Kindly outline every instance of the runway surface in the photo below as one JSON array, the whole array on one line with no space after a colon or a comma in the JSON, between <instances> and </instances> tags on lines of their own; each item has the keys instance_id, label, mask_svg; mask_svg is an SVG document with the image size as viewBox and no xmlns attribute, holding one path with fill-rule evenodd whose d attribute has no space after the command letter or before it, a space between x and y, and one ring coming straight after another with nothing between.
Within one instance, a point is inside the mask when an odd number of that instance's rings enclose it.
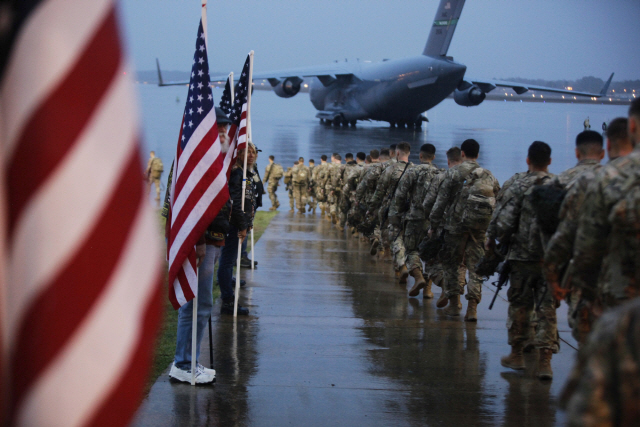
<instances>
[{"instance_id":1,"label":"runway surface","mask_svg":"<svg viewBox=\"0 0 640 427\"><path fill-rule=\"evenodd\" d=\"M251 309L251 316L237 319L219 315L219 305L215 304L213 319L214 365L218 375L215 386L194 387L170 382L166 373L159 378L138 413L133 426L284 426L366 425L377 426L551 426L564 424L564 414L558 410L556 401L577 353L567 325L565 305L557 311L562 341L561 352L552 358L553 382L542 382L535 377L536 355L528 354L526 360L529 368L523 373L501 368L499 358L508 353L506 322L507 302L499 296L493 311L487 310L494 288L486 282L476 324L446 317L435 306L435 300L408 298L407 291L414 281L411 277L406 289L398 285L390 263L372 260L366 243L340 232L328 222L313 216L279 212L254 248L259 269L243 273L249 284L241 292L241 304ZM205 333L201 362L209 367L208 341ZM433 287L437 299L440 288Z\"/></svg>"}]
</instances>

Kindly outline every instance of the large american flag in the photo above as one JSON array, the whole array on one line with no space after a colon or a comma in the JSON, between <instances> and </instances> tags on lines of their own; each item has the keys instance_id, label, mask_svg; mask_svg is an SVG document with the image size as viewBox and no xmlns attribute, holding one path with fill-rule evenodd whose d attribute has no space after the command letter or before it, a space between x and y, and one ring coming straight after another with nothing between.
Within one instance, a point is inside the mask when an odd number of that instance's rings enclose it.
<instances>
[{"instance_id":1,"label":"large american flag","mask_svg":"<svg viewBox=\"0 0 640 427\"><path fill-rule=\"evenodd\" d=\"M235 98L229 113L229 117L232 123L229 127L228 132L230 140L229 149L226 155L224 163L227 176L230 176L232 166L235 164L238 151L242 150L246 146L247 136L247 110L248 88L250 84L249 78L251 62L251 55L248 55L238 82L235 86Z\"/></svg>"},{"instance_id":2,"label":"large american flag","mask_svg":"<svg viewBox=\"0 0 640 427\"><path fill-rule=\"evenodd\" d=\"M0 324L1 328L0 379L3 425L34 426L127 425L137 407L147 376L150 356L159 319L162 259L156 221L144 193L137 113L126 60L121 47L114 0L35 0L3 3L0 14L0 190L5 189L0 201L0 241L4 278L0 280Z\"/></svg>"},{"instance_id":3,"label":"large american flag","mask_svg":"<svg viewBox=\"0 0 640 427\"><path fill-rule=\"evenodd\" d=\"M190 82L174 164L174 175L171 186L171 200L169 216L167 255L169 263L169 298L176 309L193 299L197 294L197 277L195 244L229 198L227 176L223 171L224 157L221 152L221 145L218 133L212 90L209 84L209 72L206 41L201 20L198 30Z\"/></svg>"}]
</instances>

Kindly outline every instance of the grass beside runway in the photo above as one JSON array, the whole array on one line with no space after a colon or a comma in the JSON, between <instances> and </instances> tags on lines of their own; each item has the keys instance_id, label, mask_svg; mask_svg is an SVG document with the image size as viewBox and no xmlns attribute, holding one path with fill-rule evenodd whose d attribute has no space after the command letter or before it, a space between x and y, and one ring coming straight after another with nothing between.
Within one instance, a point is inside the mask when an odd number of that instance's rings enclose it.
<instances>
[{"instance_id":1,"label":"grass beside runway","mask_svg":"<svg viewBox=\"0 0 640 427\"><path fill-rule=\"evenodd\" d=\"M163 319L159 333L156 341L151 371L144 394L146 395L159 376L163 373L172 362L174 355L177 336L177 331L178 311L174 310L168 298L164 298ZM254 221L254 244L258 241L267 228L277 211L257 211ZM214 284L213 291L213 297L214 303L220 294L219 287ZM165 295L168 295L167 273L165 276L163 286ZM164 224L160 224L163 235L164 235ZM204 339L208 339L206 333ZM165 272L167 267L165 263Z\"/></svg>"}]
</instances>

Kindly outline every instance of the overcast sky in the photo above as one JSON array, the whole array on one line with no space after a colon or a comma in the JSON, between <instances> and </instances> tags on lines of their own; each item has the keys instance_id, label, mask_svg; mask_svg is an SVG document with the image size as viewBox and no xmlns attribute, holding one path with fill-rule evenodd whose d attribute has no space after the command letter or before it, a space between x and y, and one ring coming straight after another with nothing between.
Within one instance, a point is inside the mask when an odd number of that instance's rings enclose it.
<instances>
[{"instance_id":1,"label":"overcast sky","mask_svg":"<svg viewBox=\"0 0 640 427\"><path fill-rule=\"evenodd\" d=\"M468 65L467 76L475 78L509 78L576 79L589 74L606 80L611 72L616 72L615 80L640 79L640 57L637 44L640 39L640 0L467 0L448 53L458 62ZM386 58L392 59L421 54L440 0L330 0L318 1L284 0L209 0L208 14L209 64L212 71L240 71L247 53L254 49L256 72L303 66L319 65L346 58L377 61ZM155 69L155 57L159 58L163 69L188 71L191 66L200 11L200 0L121 0L122 21L129 50L136 70Z\"/></svg>"}]
</instances>

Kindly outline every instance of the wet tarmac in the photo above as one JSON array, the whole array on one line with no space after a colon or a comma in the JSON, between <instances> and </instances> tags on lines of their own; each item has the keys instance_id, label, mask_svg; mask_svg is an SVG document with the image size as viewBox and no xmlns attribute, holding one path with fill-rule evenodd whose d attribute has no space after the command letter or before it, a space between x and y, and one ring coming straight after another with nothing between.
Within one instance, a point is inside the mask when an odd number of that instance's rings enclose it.
<instances>
[{"instance_id":1,"label":"wet tarmac","mask_svg":"<svg viewBox=\"0 0 640 427\"><path fill-rule=\"evenodd\" d=\"M485 283L483 300L478 309L478 324L445 317L435 306L435 300L407 297L406 289L397 284L390 263L373 261L366 243L342 233L320 218L282 212L275 217L255 248L259 269L244 273L249 285L241 293L241 304L251 308L251 317L237 319L218 315L219 305L214 306L213 324L214 364L217 374L216 386L194 387L170 382L166 373L159 378L138 413L132 426L324 426L328 425L351 426L551 426L564 424L564 414L557 409L557 398L575 358L575 343L570 337L564 305L558 312L560 333L563 340L560 352L553 357L554 381L544 383L536 378L534 368L523 373L501 368L499 358L508 353L506 322L507 302L499 297L492 311L487 310L494 288ZM208 342L205 334L201 363L209 365ZM530 353L525 360L528 366L535 366L536 356ZM433 288L437 298L440 288Z\"/></svg>"}]
</instances>

